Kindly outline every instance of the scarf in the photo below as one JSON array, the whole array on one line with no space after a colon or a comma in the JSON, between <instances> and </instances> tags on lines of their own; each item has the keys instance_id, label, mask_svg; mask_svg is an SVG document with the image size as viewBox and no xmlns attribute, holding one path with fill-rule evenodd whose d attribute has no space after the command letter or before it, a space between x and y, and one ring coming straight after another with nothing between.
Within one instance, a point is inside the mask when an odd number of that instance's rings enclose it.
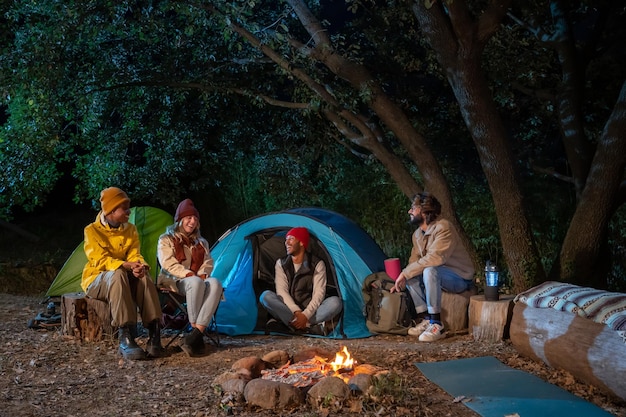
<instances>
[{"instance_id":1,"label":"scarf","mask_svg":"<svg viewBox=\"0 0 626 417\"><path fill-rule=\"evenodd\" d=\"M186 259L184 248L186 246L190 246L192 255L191 258L191 263L189 269L197 274L199 269L202 265L204 261L205 253L205 248L198 242L192 246L192 245L188 238L184 237L186 238L180 239L173 239L174 242L175 256L178 262L182 264Z\"/></svg>"}]
</instances>

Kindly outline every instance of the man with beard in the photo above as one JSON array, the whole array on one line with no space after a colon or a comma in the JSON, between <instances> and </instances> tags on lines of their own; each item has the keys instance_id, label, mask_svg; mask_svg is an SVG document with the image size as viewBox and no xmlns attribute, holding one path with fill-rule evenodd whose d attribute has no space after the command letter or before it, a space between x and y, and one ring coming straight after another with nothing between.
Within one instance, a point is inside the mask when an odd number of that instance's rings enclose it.
<instances>
[{"instance_id":1,"label":"man with beard","mask_svg":"<svg viewBox=\"0 0 626 417\"><path fill-rule=\"evenodd\" d=\"M441 205L435 197L427 193L422 193L415 196L409 211L410 223L419 226L412 236L413 247L408 264L399 275L391 292L401 291L407 289L415 305L419 324L408 331L408 335L419 336L420 341L435 341L445 337L443 324L440 317L441 309L442 290L453 293L461 293L473 287L474 266L469 254L463 245L457 231L449 221L438 217L441 213Z\"/></svg>"},{"instance_id":2,"label":"man with beard","mask_svg":"<svg viewBox=\"0 0 626 417\"><path fill-rule=\"evenodd\" d=\"M281 332L285 330L296 333L309 333L321 335L328 335L334 328L334 321L341 311L342 307L341 299L335 295L327 297L326 290L327 281L325 263L307 250L310 238L308 230L303 227L295 227L288 231L285 239L286 257L277 260L275 267L275 278L276 292L265 290L260 297L260 302L274 318L269 320L267 324L267 330ZM275 320L280 320L284 326Z\"/></svg>"}]
</instances>

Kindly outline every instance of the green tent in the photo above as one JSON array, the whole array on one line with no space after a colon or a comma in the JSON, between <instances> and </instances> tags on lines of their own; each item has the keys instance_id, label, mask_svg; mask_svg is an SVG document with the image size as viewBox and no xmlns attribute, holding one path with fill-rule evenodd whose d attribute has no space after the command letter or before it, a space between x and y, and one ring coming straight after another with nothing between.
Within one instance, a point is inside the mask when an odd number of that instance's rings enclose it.
<instances>
[{"instance_id":1,"label":"green tent","mask_svg":"<svg viewBox=\"0 0 626 417\"><path fill-rule=\"evenodd\" d=\"M141 239L141 252L145 259L151 267L151 274L154 279L158 272L157 251L157 245L159 236L164 233L167 226L173 224L173 216L160 209L152 207L132 207L129 222L136 225ZM80 286L83 268L88 261L84 252L83 242L81 242L67 260L55 278L47 292L46 295L52 297L74 292L82 292L81 286Z\"/></svg>"}]
</instances>

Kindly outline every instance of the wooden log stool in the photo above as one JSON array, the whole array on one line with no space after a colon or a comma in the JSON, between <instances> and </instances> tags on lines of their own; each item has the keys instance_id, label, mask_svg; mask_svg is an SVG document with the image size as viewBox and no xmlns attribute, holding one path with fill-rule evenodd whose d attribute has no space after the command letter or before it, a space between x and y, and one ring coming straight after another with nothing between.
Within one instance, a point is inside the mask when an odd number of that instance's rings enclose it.
<instances>
[{"instance_id":1,"label":"wooden log stool","mask_svg":"<svg viewBox=\"0 0 626 417\"><path fill-rule=\"evenodd\" d=\"M441 318L445 329L448 334L456 334L468 331L468 307L471 297L476 294L476 289L472 289L458 294L442 291L442 297Z\"/></svg>"},{"instance_id":2,"label":"wooden log stool","mask_svg":"<svg viewBox=\"0 0 626 417\"><path fill-rule=\"evenodd\" d=\"M63 335L72 336L82 341L91 342L95 342L103 340L107 337L113 337L115 330L111 325L111 315L109 306L106 302L88 297L82 292L64 294L61 299L61 330Z\"/></svg>"},{"instance_id":3,"label":"wooden log stool","mask_svg":"<svg viewBox=\"0 0 626 417\"><path fill-rule=\"evenodd\" d=\"M486 301L484 295L476 295L471 297L469 307L469 330L475 340L494 342L509 338L509 329L512 316L514 295L501 295L498 301Z\"/></svg>"}]
</instances>

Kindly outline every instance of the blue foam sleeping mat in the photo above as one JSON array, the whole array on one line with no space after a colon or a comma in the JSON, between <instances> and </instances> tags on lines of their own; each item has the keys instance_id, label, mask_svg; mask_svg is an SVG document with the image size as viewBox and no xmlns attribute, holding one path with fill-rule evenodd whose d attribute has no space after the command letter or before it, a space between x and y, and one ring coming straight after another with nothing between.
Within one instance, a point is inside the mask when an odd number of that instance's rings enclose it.
<instances>
[{"instance_id":1,"label":"blue foam sleeping mat","mask_svg":"<svg viewBox=\"0 0 626 417\"><path fill-rule=\"evenodd\" d=\"M613 416L601 408L531 374L508 367L492 356L428 363L416 363L417 368L431 381L439 386L455 398L464 396L463 403L468 407L484 417L502 417L516 414L522 417L560 416L567 417L608 417Z\"/></svg>"}]
</instances>

